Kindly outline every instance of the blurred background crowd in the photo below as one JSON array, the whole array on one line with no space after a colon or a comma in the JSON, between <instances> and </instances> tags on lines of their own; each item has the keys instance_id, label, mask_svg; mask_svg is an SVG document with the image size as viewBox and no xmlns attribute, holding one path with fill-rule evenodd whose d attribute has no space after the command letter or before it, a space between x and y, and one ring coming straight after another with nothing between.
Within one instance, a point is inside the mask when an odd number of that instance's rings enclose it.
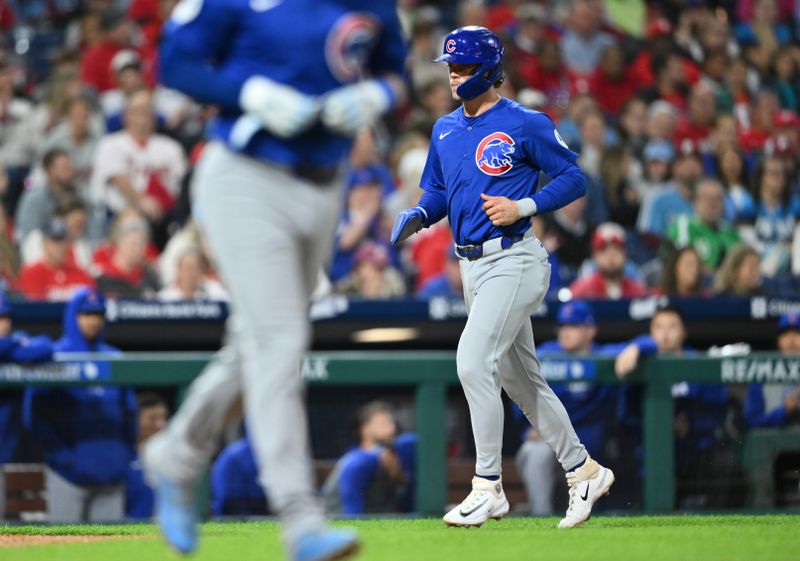
<instances>
[{"instance_id":1,"label":"blurred background crowd","mask_svg":"<svg viewBox=\"0 0 800 561\"><path fill-rule=\"evenodd\" d=\"M412 101L380 126L360 133L349 160L343 209L324 289L363 298L461 296L461 287L448 224L441 222L394 249L387 239L396 212L415 203L432 125L437 118L455 109L444 65L432 64L449 29L463 25L485 25L503 37L506 53L504 95L551 116L588 177L588 195L557 212L534 220L534 228L550 253L554 271L551 290L562 298L624 298L656 293L689 296L781 294L797 290L800 267L800 139L800 3L795 0L573 0L439 1L399 0L399 15L409 41L408 72ZM79 285L94 284L111 297L224 300L228 296L213 270L191 215L189 188L193 167L204 146L204 128L215 112L157 84L157 52L161 27L176 2L171 0L0 0L0 272L5 288L27 299L66 300Z\"/></svg>"}]
</instances>

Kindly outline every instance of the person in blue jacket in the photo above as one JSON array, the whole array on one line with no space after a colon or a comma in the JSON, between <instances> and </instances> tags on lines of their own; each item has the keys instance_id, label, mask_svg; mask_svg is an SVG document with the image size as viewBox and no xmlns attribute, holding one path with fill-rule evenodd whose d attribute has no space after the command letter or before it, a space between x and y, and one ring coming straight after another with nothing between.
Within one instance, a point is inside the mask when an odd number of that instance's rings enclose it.
<instances>
[{"instance_id":1,"label":"person in blue jacket","mask_svg":"<svg viewBox=\"0 0 800 561\"><path fill-rule=\"evenodd\" d=\"M726 385L717 383L692 383L682 382L672 385L674 412L673 425L675 452L675 469L678 480L677 505L681 508L736 506L737 497L721 485L707 485L712 479L719 484L736 477L738 470L725 437L725 426L730 406L730 398ZM650 321L650 343L645 345L629 345L618 355L615 368L619 377L623 378L636 369L641 355L652 354L677 356L694 354L693 349L686 345L686 330L681 311L669 304L658 308ZM620 387L617 415L619 423L625 428L635 444L629 448L634 450L635 460L641 470L642 386L625 384Z\"/></svg>"},{"instance_id":2,"label":"person in blue jacket","mask_svg":"<svg viewBox=\"0 0 800 561\"><path fill-rule=\"evenodd\" d=\"M585 446L591 457L602 463L605 459L606 431L609 412L614 410L615 389L609 386L593 384L585 381L573 381L566 383L552 384L553 390L563 404L580 440ZM525 422L524 441L516 455L517 466L526 489L532 515L548 515L555 512L554 495L556 481L560 481L557 461L551 449L541 438L537 430L529 425L519 409L515 407L515 416ZM625 344L610 344L602 345L595 342L597 331L595 321L590 305L581 299L565 303L560 307L557 317L558 328L557 339L543 343L536 348L543 359L559 360L557 355L564 354L570 359L591 355L615 356Z\"/></svg>"},{"instance_id":3,"label":"person in blue jacket","mask_svg":"<svg viewBox=\"0 0 800 561\"><path fill-rule=\"evenodd\" d=\"M361 408L357 414L359 445L348 451L339 461L323 487L323 496L327 499L328 510L351 516L377 512L408 512L413 510L414 467L416 446L416 434L406 433L396 436L397 427L388 403L373 401Z\"/></svg>"},{"instance_id":4,"label":"person in blue jacket","mask_svg":"<svg viewBox=\"0 0 800 561\"><path fill-rule=\"evenodd\" d=\"M30 364L48 362L52 359L52 342L48 336L30 336L22 331L13 331L11 306L5 294L0 291L0 363ZM0 392L0 519L3 515L5 492L1 465L15 461L17 448L22 434L22 390L12 389L5 389Z\"/></svg>"},{"instance_id":5,"label":"person in blue jacket","mask_svg":"<svg viewBox=\"0 0 800 561\"><path fill-rule=\"evenodd\" d=\"M126 518L137 520L146 520L152 518L154 511L154 496L152 490L145 480L143 467L138 452L142 445L151 437L166 426L169 410L167 403L163 396L155 392L149 391L143 391L137 395L138 413L138 423L137 446L127 472L125 486L125 514Z\"/></svg>"},{"instance_id":6,"label":"person in blue jacket","mask_svg":"<svg viewBox=\"0 0 800 561\"><path fill-rule=\"evenodd\" d=\"M47 509L50 521L74 521L117 520L123 518L125 494L124 484L127 470L133 456L137 430L136 398L133 390L109 386L60 388L30 388L25 391L24 412L25 425L42 447L47 467L45 480L48 499ZM63 319L64 334L55 344L54 348L57 353L120 352L104 342L105 302L102 294L93 289L85 288L77 291L65 308ZM82 370L100 379L108 377L110 365L102 361L83 361Z\"/></svg>"},{"instance_id":7,"label":"person in blue jacket","mask_svg":"<svg viewBox=\"0 0 800 561\"><path fill-rule=\"evenodd\" d=\"M744 417L748 428L779 427L800 423L800 385L780 384L768 384L752 383L748 387L744 405ZM794 313L787 313L780 317L778 324L777 349L781 354L800 354L800 314Z\"/></svg>"},{"instance_id":8,"label":"person in blue jacket","mask_svg":"<svg viewBox=\"0 0 800 561\"><path fill-rule=\"evenodd\" d=\"M216 516L242 516L265 515L269 513L269 506L267 497L263 488L258 479L258 468L250 442L245 435L240 439L226 446L216 459L211 470L211 491L212 499L211 503L212 513Z\"/></svg>"}]
</instances>

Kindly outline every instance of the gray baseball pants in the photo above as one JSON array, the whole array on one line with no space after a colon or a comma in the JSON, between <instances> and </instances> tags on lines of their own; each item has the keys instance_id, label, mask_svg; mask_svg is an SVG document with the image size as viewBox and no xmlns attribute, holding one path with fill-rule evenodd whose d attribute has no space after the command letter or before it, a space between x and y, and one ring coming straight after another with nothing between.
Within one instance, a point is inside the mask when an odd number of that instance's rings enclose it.
<instances>
[{"instance_id":1,"label":"gray baseball pants","mask_svg":"<svg viewBox=\"0 0 800 561\"><path fill-rule=\"evenodd\" d=\"M56 522L120 521L124 518L125 489L123 484L104 486L96 486L86 487L73 484L48 467L45 472L45 482L47 497L47 503L48 521Z\"/></svg>"},{"instance_id":2,"label":"gray baseball pants","mask_svg":"<svg viewBox=\"0 0 800 561\"><path fill-rule=\"evenodd\" d=\"M527 237L509 248L473 261L461 259L460 266L466 304L469 315L458 345L457 356L458 375L468 401L477 454L476 474L487 476L501 475L504 411L501 396L501 388L518 404L532 425L552 449L564 469L568 470L584 461L588 455L577 436L565 409L540 372L540 365L536 355L530 316L542 302L550 282L550 268L546 251L535 237Z\"/></svg>"},{"instance_id":3,"label":"gray baseball pants","mask_svg":"<svg viewBox=\"0 0 800 561\"><path fill-rule=\"evenodd\" d=\"M185 402L157 443L162 470L179 481L193 481L199 477L217 446L231 409L241 396L251 441L260 471L260 480L283 524L285 540L291 544L300 534L318 529L324 525L324 509L315 492L305 409L299 368L310 339L308 304L324 259L329 256L335 226L338 221L341 196L338 179L328 185L316 185L297 178L277 168L233 153L217 143L208 147L197 170L193 188L195 216L205 234L219 272L231 294L233 314L227 325L226 344L191 387Z\"/></svg>"}]
</instances>

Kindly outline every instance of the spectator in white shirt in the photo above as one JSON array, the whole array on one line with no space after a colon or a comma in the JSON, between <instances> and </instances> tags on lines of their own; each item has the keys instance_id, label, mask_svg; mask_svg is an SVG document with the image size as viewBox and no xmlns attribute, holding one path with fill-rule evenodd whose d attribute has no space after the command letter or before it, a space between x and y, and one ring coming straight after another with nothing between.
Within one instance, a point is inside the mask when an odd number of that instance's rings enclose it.
<instances>
[{"instance_id":1,"label":"spectator in white shirt","mask_svg":"<svg viewBox=\"0 0 800 561\"><path fill-rule=\"evenodd\" d=\"M155 119L152 102L152 95L146 90L140 90L131 96L125 112L125 127L122 131L103 137L98 146L92 182L92 196L99 205L104 205L109 215L114 215L129 206L139 209L153 225L157 243L161 241L159 234L164 232L169 221L169 214L179 193L181 181L186 171L186 160L181 146L169 137L155 133Z\"/></svg>"}]
</instances>

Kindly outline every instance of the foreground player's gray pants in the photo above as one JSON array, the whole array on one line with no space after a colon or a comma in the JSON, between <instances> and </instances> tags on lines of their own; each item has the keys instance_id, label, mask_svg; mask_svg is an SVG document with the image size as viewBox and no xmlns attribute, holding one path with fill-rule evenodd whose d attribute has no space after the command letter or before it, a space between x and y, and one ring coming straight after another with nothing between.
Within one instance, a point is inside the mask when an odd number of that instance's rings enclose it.
<instances>
[{"instance_id":1,"label":"foreground player's gray pants","mask_svg":"<svg viewBox=\"0 0 800 561\"><path fill-rule=\"evenodd\" d=\"M504 413L501 397L501 387L517 403L533 426L552 449L565 471L586 460L587 453L577 436L563 406L542 375L535 350L530 316L542 302L550 282L550 268L546 251L535 237L527 237L510 248L473 261L461 260L460 264L466 304L469 316L458 345L457 369L469 406L477 454L476 474L489 476L500 475Z\"/></svg>"},{"instance_id":2,"label":"foreground player's gray pants","mask_svg":"<svg viewBox=\"0 0 800 561\"><path fill-rule=\"evenodd\" d=\"M192 385L185 402L161 438L158 449L164 451L163 470L184 482L196 479L215 450L229 413L241 395L248 420L249 435L260 470L260 480L284 526L284 537L291 543L299 534L320 528L324 522L323 506L315 494L299 365L309 341L308 303L324 258L329 257L334 229L338 220L341 197L337 182L322 187L298 179L263 163L234 154L216 143L207 148L194 180L194 214L205 234L219 272L231 294L233 315L228 324L226 345Z\"/></svg>"},{"instance_id":3,"label":"foreground player's gray pants","mask_svg":"<svg viewBox=\"0 0 800 561\"><path fill-rule=\"evenodd\" d=\"M56 522L120 521L124 516L125 490L123 484L98 487L90 487L78 486L66 480L50 468L46 468L45 475L48 521ZM102 462L102 457L97 459Z\"/></svg>"}]
</instances>

